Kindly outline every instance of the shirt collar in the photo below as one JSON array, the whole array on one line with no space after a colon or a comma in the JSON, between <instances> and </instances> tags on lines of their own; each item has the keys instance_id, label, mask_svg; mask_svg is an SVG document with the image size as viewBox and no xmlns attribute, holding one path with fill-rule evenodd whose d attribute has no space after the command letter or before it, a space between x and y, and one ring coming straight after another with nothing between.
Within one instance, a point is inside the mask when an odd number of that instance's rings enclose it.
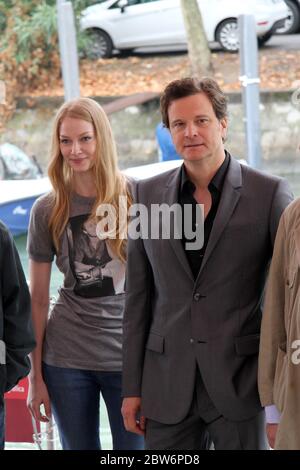
<instances>
[{"instance_id":1,"label":"shirt collar","mask_svg":"<svg viewBox=\"0 0 300 470\"><path fill-rule=\"evenodd\" d=\"M229 166L230 156L229 152L225 149L225 158L222 164L217 171L212 179L209 184L209 190L215 189L221 193L224 182L225 177ZM191 187L194 189L196 188L189 178L186 171L184 163L181 168L181 179L180 192L182 192L185 187Z\"/></svg>"}]
</instances>

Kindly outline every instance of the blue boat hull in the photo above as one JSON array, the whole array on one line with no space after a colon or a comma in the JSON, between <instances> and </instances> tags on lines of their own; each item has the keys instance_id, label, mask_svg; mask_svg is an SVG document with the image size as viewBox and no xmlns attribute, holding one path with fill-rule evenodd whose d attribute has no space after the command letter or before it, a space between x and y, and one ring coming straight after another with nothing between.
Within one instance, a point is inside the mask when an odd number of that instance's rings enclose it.
<instances>
[{"instance_id":1,"label":"blue boat hull","mask_svg":"<svg viewBox=\"0 0 300 470\"><path fill-rule=\"evenodd\" d=\"M2 222L6 225L14 236L23 235L21 234L27 233L29 223L30 213L33 204L38 196L33 196L28 198L20 200L2 203L0 206L0 218Z\"/></svg>"}]
</instances>

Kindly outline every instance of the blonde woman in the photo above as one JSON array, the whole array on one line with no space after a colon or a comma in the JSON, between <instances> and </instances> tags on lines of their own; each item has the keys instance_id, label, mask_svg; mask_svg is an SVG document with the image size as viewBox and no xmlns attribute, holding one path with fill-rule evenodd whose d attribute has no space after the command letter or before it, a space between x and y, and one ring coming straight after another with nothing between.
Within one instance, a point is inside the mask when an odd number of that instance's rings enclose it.
<instances>
[{"instance_id":1,"label":"blonde woman","mask_svg":"<svg viewBox=\"0 0 300 470\"><path fill-rule=\"evenodd\" d=\"M114 449L140 449L143 445L142 438L126 431L121 416L121 367L122 320L124 305L125 261L125 240L117 236L113 239L98 239L96 232L97 220L96 211L100 204L111 204L118 214L119 196L127 197L128 205L131 201L127 181L118 169L115 143L109 122L101 106L91 99L82 98L63 104L55 118L49 175L53 188L52 192L38 199L32 211L28 237L28 250L30 262L30 283L33 320L38 344L31 356L32 368L28 401L28 406L34 418L46 422L52 413L57 424L63 449L100 449L99 426L99 407L101 394L107 406ZM59 292L59 296L48 319L51 265L55 257L58 267L64 276L64 283ZM114 280L118 278L118 290ZM44 405L44 415L40 405Z\"/></svg>"}]
</instances>

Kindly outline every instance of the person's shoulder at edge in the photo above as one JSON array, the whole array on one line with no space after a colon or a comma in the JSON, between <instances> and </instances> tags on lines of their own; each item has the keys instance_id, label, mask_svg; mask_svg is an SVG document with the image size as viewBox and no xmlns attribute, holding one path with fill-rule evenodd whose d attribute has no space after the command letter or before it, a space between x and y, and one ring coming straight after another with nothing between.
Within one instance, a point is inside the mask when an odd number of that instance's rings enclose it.
<instances>
[{"instance_id":1,"label":"person's shoulder at edge","mask_svg":"<svg viewBox=\"0 0 300 470\"><path fill-rule=\"evenodd\" d=\"M14 244L14 240L12 235L8 227L0 220L0 249L1 247L0 256L0 261L2 261L2 256L6 254L6 253L10 253L10 249ZM0 264L0 270L2 267L0 262ZM9 248L9 250L8 251L5 249Z\"/></svg>"},{"instance_id":2,"label":"person's shoulder at edge","mask_svg":"<svg viewBox=\"0 0 300 470\"><path fill-rule=\"evenodd\" d=\"M3 254L5 251L5 247L6 247L13 243L13 238L11 233L6 225L0 220L0 236L1 250Z\"/></svg>"},{"instance_id":3,"label":"person's shoulder at edge","mask_svg":"<svg viewBox=\"0 0 300 470\"><path fill-rule=\"evenodd\" d=\"M1 235L3 234L5 236L9 235L9 233L10 233L8 228L0 219L0 231Z\"/></svg>"},{"instance_id":4,"label":"person's shoulder at edge","mask_svg":"<svg viewBox=\"0 0 300 470\"><path fill-rule=\"evenodd\" d=\"M10 244L13 245L14 243L13 235L12 234L8 227L0 220L0 234L1 244L6 244L6 246ZM6 250L1 250L4 251ZM3 249L3 246L2 247Z\"/></svg>"},{"instance_id":5,"label":"person's shoulder at edge","mask_svg":"<svg viewBox=\"0 0 300 470\"><path fill-rule=\"evenodd\" d=\"M284 217L286 224L287 224L291 223L292 225L297 222L300 221L300 197L298 197L290 203L285 209L282 216Z\"/></svg>"}]
</instances>

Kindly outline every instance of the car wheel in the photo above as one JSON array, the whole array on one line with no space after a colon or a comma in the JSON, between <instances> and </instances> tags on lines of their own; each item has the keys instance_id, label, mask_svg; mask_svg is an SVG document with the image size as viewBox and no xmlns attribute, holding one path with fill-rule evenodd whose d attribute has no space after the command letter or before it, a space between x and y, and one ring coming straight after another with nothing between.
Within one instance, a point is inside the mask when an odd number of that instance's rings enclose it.
<instances>
[{"instance_id":1,"label":"car wheel","mask_svg":"<svg viewBox=\"0 0 300 470\"><path fill-rule=\"evenodd\" d=\"M258 38L258 45L259 47L263 46L272 36L273 34L272 32L268 32L263 35L259 37Z\"/></svg>"},{"instance_id":2,"label":"car wheel","mask_svg":"<svg viewBox=\"0 0 300 470\"><path fill-rule=\"evenodd\" d=\"M111 39L109 35L103 31L98 29L87 30L89 41L88 39L88 44L86 53L89 58L93 59L106 58L111 58L113 49L113 44Z\"/></svg>"},{"instance_id":3,"label":"car wheel","mask_svg":"<svg viewBox=\"0 0 300 470\"><path fill-rule=\"evenodd\" d=\"M216 39L224 50L230 52L237 52L239 48L239 42L238 25L236 19L227 19L220 24L217 29L216 34Z\"/></svg>"},{"instance_id":4,"label":"car wheel","mask_svg":"<svg viewBox=\"0 0 300 470\"><path fill-rule=\"evenodd\" d=\"M285 21L285 22L284 26L276 30L276 34L292 34L297 33L300 29L300 8L291 0L285 0L286 3L288 7L289 12L289 16Z\"/></svg>"}]
</instances>

